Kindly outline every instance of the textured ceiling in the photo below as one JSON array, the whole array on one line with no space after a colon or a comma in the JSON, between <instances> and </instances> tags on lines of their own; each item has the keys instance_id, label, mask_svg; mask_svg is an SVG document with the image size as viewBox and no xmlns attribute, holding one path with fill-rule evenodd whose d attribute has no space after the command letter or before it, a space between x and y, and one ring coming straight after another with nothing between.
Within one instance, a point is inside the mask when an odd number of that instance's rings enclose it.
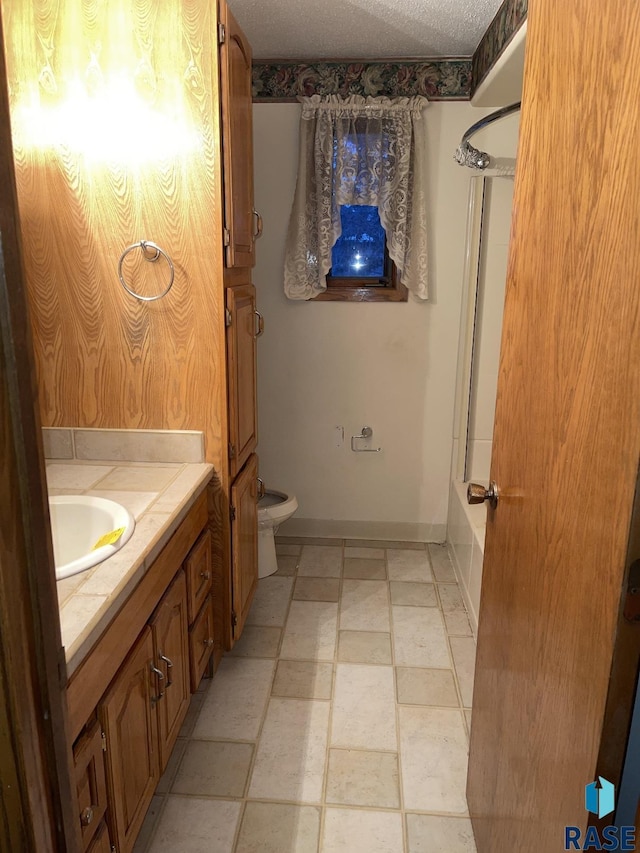
<instances>
[{"instance_id":1,"label":"textured ceiling","mask_svg":"<svg viewBox=\"0 0 640 853\"><path fill-rule=\"evenodd\" d=\"M292 60L430 58L441 56L471 56L501 4L501 0L230 0L229 5L252 45L255 59L288 59Z\"/></svg>"}]
</instances>

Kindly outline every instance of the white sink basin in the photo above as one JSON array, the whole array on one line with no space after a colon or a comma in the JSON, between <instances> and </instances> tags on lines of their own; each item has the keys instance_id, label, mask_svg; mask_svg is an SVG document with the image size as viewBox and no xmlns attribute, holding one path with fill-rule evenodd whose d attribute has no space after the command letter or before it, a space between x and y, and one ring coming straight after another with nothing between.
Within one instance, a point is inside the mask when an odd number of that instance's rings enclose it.
<instances>
[{"instance_id":1,"label":"white sink basin","mask_svg":"<svg viewBox=\"0 0 640 853\"><path fill-rule=\"evenodd\" d=\"M126 508L116 502L98 497L74 496L54 496L49 499L52 534L57 581L89 569L111 556L127 542L133 533L135 525L134 519Z\"/></svg>"}]
</instances>

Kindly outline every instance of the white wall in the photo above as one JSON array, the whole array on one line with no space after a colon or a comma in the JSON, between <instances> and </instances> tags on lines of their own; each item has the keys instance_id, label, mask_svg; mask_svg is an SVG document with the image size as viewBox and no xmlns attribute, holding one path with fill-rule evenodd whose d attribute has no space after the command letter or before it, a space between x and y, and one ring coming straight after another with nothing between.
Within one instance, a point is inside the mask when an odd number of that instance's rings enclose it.
<instances>
[{"instance_id":1,"label":"white wall","mask_svg":"<svg viewBox=\"0 0 640 853\"><path fill-rule=\"evenodd\" d=\"M298 514L282 528L282 533L440 540L445 538L447 514L460 303L469 172L456 164L452 156L464 130L486 112L464 103L433 103L427 108L431 303L373 304L293 302L284 297L282 275L285 239L296 176L299 108L298 104L261 104L254 107L255 204L264 218L264 234L257 247L258 261L253 275L266 328L259 342L259 450L261 475L268 486L295 494L299 502ZM374 428L373 446L382 446L382 453L356 454L349 449L349 437L366 425ZM335 425L344 425L345 441L341 448L334 446Z\"/></svg>"}]
</instances>

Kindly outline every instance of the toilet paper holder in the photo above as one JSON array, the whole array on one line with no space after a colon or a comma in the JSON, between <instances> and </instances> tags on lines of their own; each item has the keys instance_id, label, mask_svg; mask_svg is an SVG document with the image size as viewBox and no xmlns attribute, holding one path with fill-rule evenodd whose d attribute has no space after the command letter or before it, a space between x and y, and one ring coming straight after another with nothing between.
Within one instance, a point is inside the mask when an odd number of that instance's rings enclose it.
<instances>
[{"instance_id":1,"label":"toilet paper holder","mask_svg":"<svg viewBox=\"0 0 640 853\"><path fill-rule=\"evenodd\" d=\"M355 452L381 452L382 448L381 447L375 448L365 448L356 446L356 442L361 439L368 439L372 437L373 433L373 429L368 426L364 426L359 434L351 437L351 450Z\"/></svg>"}]
</instances>

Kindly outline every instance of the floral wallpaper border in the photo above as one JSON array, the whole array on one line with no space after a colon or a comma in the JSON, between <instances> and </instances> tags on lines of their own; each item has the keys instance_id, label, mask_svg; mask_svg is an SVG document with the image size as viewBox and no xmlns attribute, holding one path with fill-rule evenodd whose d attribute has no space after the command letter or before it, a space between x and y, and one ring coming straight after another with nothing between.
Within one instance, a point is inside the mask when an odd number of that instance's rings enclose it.
<instances>
[{"instance_id":1,"label":"floral wallpaper border","mask_svg":"<svg viewBox=\"0 0 640 853\"><path fill-rule=\"evenodd\" d=\"M505 0L481 40L479 45L474 54L472 62L472 94L477 88L527 17L528 5L528 0Z\"/></svg>"},{"instance_id":2,"label":"floral wallpaper border","mask_svg":"<svg viewBox=\"0 0 640 853\"><path fill-rule=\"evenodd\" d=\"M471 94L472 64L471 59L437 59L420 61L348 62L275 62L269 63L253 62L253 98L255 102L295 101L298 96L324 95L401 96L423 95L432 100L468 100Z\"/></svg>"}]
</instances>

